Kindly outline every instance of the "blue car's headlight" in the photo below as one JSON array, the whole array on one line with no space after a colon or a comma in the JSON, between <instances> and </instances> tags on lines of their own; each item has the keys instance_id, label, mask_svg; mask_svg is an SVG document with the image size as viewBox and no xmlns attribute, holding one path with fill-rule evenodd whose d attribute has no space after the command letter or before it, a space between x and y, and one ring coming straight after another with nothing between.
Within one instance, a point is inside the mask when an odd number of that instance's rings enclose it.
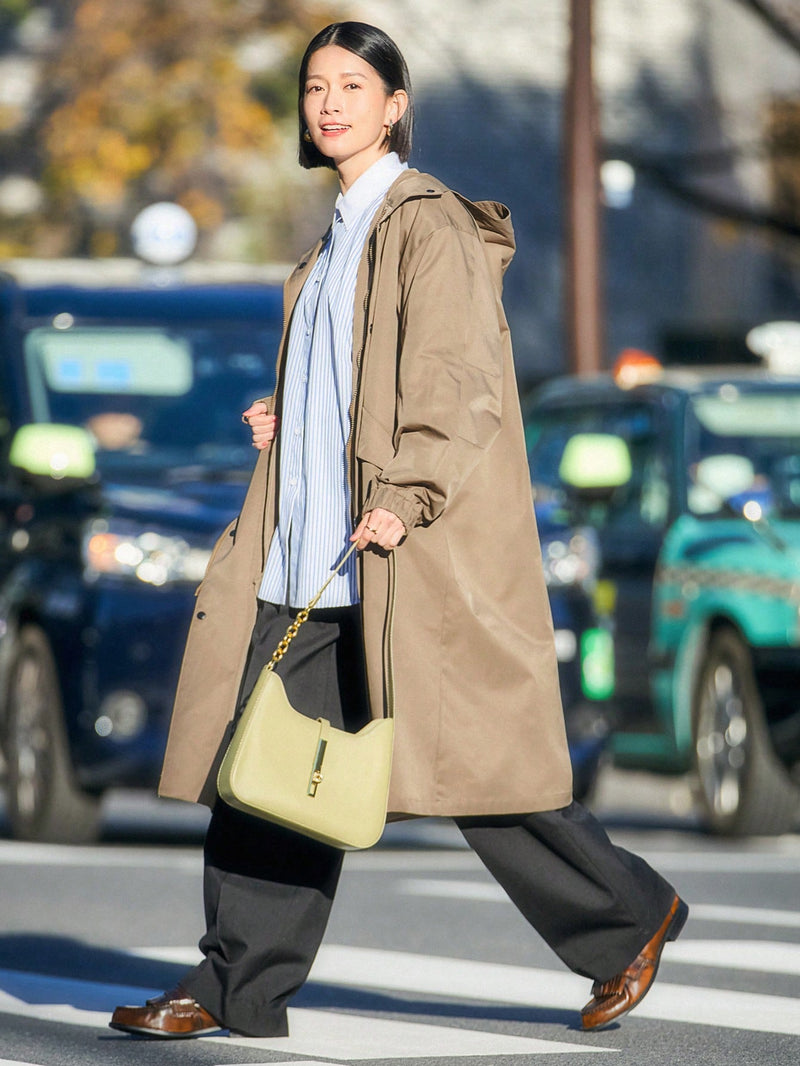
<instances>
[{"instance_id":1,"label":"blue car's headlight","mask_svg":"<svg viewBox=\"0 0 800 1066\"><path fill-rule=\"evenodd\" d=\"M542 543L543 564L546 583L550 586L590 585L596 579L599 560L599 552L596 535L593 530L587 528L565 532L563 537L543 538Z\"/></svg>"},{"instance_id":2,"label":"blue car's headlight","mask_svg":"<svg viewBox=\"0 0 800 1066\"><path fill-rule=\"evenodd\" d=\"M112 521L97 520L90 523L84 538L83 552L86 575L91 578L103 575L114 575L133 578L150 585L161 586L176 582L200 582L204 576L210 555L210 549L193 546L182 537L166 535L150 530L144 530Z\"/></svg>"}]
</instances>

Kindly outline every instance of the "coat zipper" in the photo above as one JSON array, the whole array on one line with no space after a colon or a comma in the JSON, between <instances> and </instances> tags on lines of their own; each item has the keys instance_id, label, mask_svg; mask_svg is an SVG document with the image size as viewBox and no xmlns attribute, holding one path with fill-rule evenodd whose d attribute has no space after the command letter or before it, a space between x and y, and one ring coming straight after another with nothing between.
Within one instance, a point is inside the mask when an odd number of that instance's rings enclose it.
<instances>
[{"instance_id":1,"label":"coat zipper","mask_svg":"<svg viewBox=\"0 0 800 1066\"><path fill-rule=\"evenodd\" d=\"M367 251L367 281L362 309L363 319L363 327L358 354L354 353L355 363L355 385L351 402L351 427L348 445L348 463L350 471L350 482L353 488L351 495L351 515L354 525L357 517L356 510L356 503L362 496L362 486L357 483L358 473L354 445L360 423L358 398L361 390L361 368L369 332L368 314L375 262L375 247L379 222L368 238Z\"/></svg>"}]
</instances>

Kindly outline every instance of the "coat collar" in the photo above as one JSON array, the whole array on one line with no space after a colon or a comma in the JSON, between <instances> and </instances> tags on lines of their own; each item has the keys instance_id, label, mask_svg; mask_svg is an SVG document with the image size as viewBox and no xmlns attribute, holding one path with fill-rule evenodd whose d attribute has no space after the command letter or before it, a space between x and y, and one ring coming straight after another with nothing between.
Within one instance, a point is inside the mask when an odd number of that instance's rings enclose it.
<instances>
[{"instance_id":1,"label":"coat collar","mask_svg":"<svg viewBox=\"0 0 800 1066\"><path fill-rule=\"evenodd\" d=\"M380 222L400 206L412 199L431 198L441 197L449 191L448 187L432 176L413 169L408 169L401 174L390 187L379 216Z\"/></svg>"},{"instance_id":2,"label":"coat collar","mask_svg":"<svg viewBox=\"0 0 800 1066\"><path fill-rule=\"evenodd\" d=\"M373 223L372 232L399 208L411 200L440 198L452 191L446 185L431 175L409 167L393 182ZM505 205L492 201L473 202L456 193L457 198L473 217L488 244L493 245L500 252L503 272L511 259L515 246L509 211ZM287 284L295 299L299 292L307 272L313 265L327 237L327 232L309 251L302 256Z\"/></svg>"}]
</instances>

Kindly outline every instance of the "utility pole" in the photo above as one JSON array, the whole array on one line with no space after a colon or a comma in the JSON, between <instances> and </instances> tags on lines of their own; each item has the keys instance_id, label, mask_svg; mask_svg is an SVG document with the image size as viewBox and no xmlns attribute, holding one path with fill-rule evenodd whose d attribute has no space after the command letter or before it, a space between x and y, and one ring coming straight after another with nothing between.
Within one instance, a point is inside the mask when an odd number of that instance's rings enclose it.
<instances>
[{"instance_id":1,"label":"utility pole","mask_svg":"<svg viewBox=\"0 0 800 1066\"><path fill-rule=\"evenodd\" d=\"M601 256L599 181L597 138L597 112L592 69L592 0L570 0L570 35L568 75L563 118L565 217L566 221L565 290L566 321L570 370L580 376L595 373L602 368L603 336L600 272Z\"/></svg>"}]
</instances>

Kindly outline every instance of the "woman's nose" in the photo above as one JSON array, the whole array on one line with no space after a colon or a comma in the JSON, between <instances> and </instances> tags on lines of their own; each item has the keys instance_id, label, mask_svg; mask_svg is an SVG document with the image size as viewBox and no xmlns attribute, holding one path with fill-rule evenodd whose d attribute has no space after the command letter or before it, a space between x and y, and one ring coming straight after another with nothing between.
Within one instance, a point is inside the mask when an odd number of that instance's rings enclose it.
<instances>
[{"instance_id":1,"label":"woman's nose","mask_svg":"<svg viewBox=\"0 0 800 1066\"><path fill-rule=\"evenodd\" d=\"M338 112L341 108L341 102L339 98L335 93L330 92L326 94L322 109L323 113Z\"/></svg>"}]
</instances>

